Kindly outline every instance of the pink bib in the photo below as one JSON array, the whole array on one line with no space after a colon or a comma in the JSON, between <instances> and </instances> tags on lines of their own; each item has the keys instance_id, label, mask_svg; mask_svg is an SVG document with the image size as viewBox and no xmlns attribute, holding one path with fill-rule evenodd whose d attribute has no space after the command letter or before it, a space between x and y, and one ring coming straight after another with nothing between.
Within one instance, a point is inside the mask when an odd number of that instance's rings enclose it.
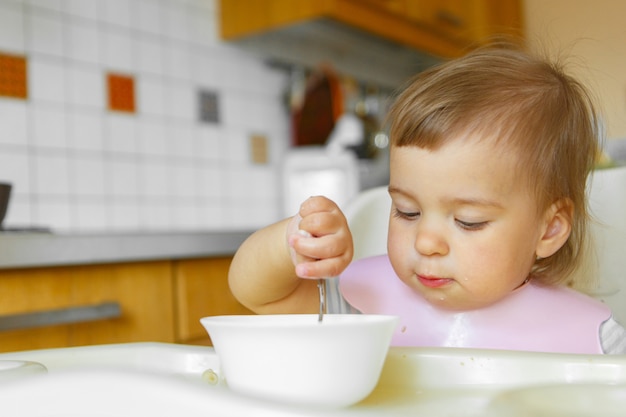
<instances>
[{"instance_id":1,"label":"pink bib","mask_svg":"<svg viewBox=\"0 0 626 417\"><path fill-rule=\"evenodd\" d=\"M420 295L409 288L397 277L386 254L354 261L340 277L339 290L348 303L363 313L398 315L400 320L392 341L392 346L423 346L480 348L569 353L603 353L599 335L601 324L612 316L610 309L599 301L565 287L543 287L530 282L496 303L484 308L464 312L444 310L432 306Z\"/></svg>"}]
</instances>

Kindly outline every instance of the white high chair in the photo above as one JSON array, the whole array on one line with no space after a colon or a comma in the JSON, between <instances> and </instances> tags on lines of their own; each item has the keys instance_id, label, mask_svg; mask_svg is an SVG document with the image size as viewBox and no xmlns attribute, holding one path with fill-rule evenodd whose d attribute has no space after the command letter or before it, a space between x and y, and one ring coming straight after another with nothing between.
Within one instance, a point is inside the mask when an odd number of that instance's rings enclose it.
<instances>
[{"instance_id":1,"label":"white high chair","mask_svg":"<svg viewBox=\"0 0 626 417\"><path fill-rule=\"evenodd\" d=\"M626 325L626 167L620 167L596 170L590 180L589 205L594 220L592 224L598 263L598 270L600 281L600 286L597 297L611 307L614 316L622 325Z\"/></svg>"},{"instance_id":2,"label":"white high chair","mask_svg":"<svg viewBox=\"0 0 626 417\"><path fill-rule=\"evenodd\" d=\"M590 209L594 218L591 229L594 236L599 267L598 271L601 285L595 297L610 305L615 317L621 324L626 325L626 167L609 169L596 170L590 178L589 187ZM391 202L386 185L363 191L348 204L344 211L353 235L354 243L354 259L383 254L387 253L387 233Z\"/></svg>"},{"instance_id":3,"label":"white high chair","mask_svg":"<svg viewBox=\"0 0 626 417\"><path fill-rule=\"evenodd\" d=\"M380 186L362 192L346 206L344 212L353 236L354 246L354 260L358 259L387 253L387 239L388 223L391 205L391 199L387 190L387 186Z\"/></svg>"}]
</instances>

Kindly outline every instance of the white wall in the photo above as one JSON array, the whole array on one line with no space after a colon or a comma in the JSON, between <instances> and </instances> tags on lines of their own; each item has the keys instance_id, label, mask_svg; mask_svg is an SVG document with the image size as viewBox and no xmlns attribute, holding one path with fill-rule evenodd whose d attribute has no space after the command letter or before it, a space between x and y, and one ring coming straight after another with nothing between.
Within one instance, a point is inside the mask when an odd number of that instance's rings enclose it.
<instances>
[{"instance_id":1,"label":"white wall","mask_svg":"<svg viewBox=\"0 0 626 417\"><path fill-rule=\"evenodd\" d=\"M60 231L110 231L133 230L254 228L278 219L278 162L288 142L288 123L281 97L287 76L218 40L216 0L0 0L0 53L27 57L29 97L25 100L0 97L0 180L14 183L14 191L5 226L46 225ZM134 76L138 110L134 115L108 111L104 77L109 70ZM204 88L220 93L220 125L199 122L197 95ZM269 138L269 165L256 165L251 162L248 135L261 133Z\"/></svg>"},{"instance_id":2,"label":"white wall","mask_svg":"<svg viewBox=\"0 0 626 417\"><path fill-rule=\"evenodd\" d=\"M567 56L576 57L569 60L571 72L585 81L598 97L604 115L609 138L626 138L626 2L617 0L524 0L526 12L526 34L532 46L542 51L547 49L553 53L563 52Z\"/></svg>"}]
</instances>

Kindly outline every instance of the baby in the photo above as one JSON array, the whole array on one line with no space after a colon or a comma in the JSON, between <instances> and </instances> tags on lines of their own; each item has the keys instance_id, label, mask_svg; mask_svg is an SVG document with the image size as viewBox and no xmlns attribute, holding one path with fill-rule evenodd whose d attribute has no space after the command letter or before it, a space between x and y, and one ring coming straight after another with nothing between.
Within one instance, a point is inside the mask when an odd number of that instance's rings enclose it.
<instances>
[{"instance_id":1,"label":"baby","mask_svg":"<svg viewBox=\"0 0 626 417\"><path fill-rule=\"evenodd\" d=\"M392 202L389 220L388 255L352 261L353 245L346 218L336 204L323 196L311 197L303 203L297 215L257 231L244 242L233 259L229 275L230 290L245 305L257 313L316 313L319 307L316 279L325 277L330 313L394 314L401 318L392 343L397 346L446 346L577 353L626 353L626 331L616 322L607 306L571 288L584 288L589 278L575 273L587 251L589 213L587 209L586 182L595 160L598 146L598 120L591 98L583 86L558 67L515 48L484 48L420 73L395 100L389 114L391 147L389 192Z\"/></svg>"}]
</instances>

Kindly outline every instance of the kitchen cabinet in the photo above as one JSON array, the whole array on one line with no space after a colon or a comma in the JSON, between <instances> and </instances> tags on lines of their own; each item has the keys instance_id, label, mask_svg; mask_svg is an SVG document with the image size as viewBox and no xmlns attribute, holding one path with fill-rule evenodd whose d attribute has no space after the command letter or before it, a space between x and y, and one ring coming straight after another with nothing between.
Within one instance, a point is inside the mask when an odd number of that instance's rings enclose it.
<instances>
[{"instance_id":1,"label":"kitchen cabinet","mask_svg":"<svg viewBox=\"0 0 626 417\"><path fill-rule=\"evenodd\" d=\"M156 340L174 342L171 267L169 261L158 262L58 267L50 268L18 269L0 271L0 315L3 322L20 315L22 319L12 330L0 331L0 351L6 351L86 345L93 344ZM118 314L92 317L86 321L74 314L78 308L84 313L90 309L96 309L104 304L118 306ZM65 313L60 322L46 325L47 319ZM37 313L43 321L39 323L28 323Z\"/></svg>"},{"instance_id":2,"label":"kitchen cabinet","mask_svg":"<svg viewBox=\"0 0 626 417\"><path fill-rule=\"evenodd\" d=\"M0 351L4 352L35 349L146 341L209 344L210 340L197 320L206 315L251 313L237 302L228 289L227 276L231 257L149 261L105 264L11 269L0 270L0 329Z\"/></svg>"},{"instance_id":3,"label":"kitchen cabinet","mask_svg":"<svg viewBox=\"0 0 626 417\"><path fill-rule=\"evenodd\" d=\"M458 41L462 44L476 41L480 42L481 33L474 31L483 24L483 11L479 9L485 2L478 1L456 0L444 0L434 1L430 0L428 1L406 1L405 10L407 18L419 25L420 24L444 37Z\"/></svg>"},{"instance_id":4,"label":"kitchen cabinet","mask_svg":"<svg viewBox=\"0 0 626 417\"><path fill-rule=\"evenodd\" d=\"M174 269L176 278L174 287L176 306L176 341L191 344L210 344L210 340L206 331L199 321L202 317L214 315L231 314L254 314L238 302L229 290L227 276L232 257L222 257L220 258L184 260L174 262Z\"/></svg>"},{"instance_id":5,"label":"kitchen cabinet","mask_svg":"<svg viewBox=\"0 0 626 417\"><path fill-rule=\"evenodd\" d=\"M522 0L304 0L220 0L222 39L233 41L248 37L260 36L268 32L317 20L331 20L393 42L402 44L437 57L446 58L460 56L470 48L486 43L490 37L501 34L521 36L523 31Z\"/></svg>"}]
</instances>

